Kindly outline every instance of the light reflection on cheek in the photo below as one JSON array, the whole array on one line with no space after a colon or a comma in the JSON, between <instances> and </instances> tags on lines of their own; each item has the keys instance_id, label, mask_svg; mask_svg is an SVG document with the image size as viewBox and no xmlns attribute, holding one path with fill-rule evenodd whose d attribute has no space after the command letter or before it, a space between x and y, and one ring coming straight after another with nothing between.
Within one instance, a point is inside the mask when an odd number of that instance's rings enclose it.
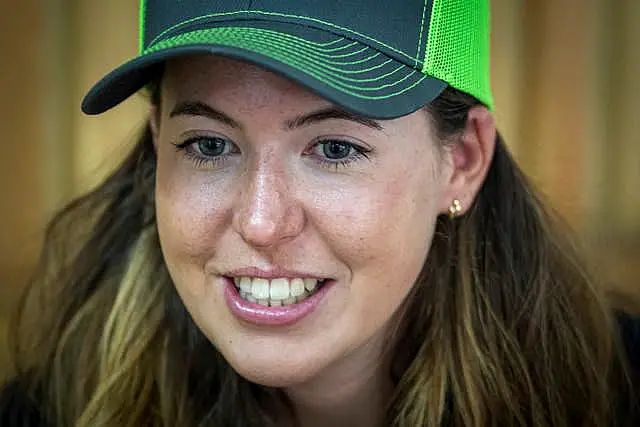
<instances>
[{"instance_id":1,"label":"light reflection on cheek","mask_svg":"<svg viewBox=\"0 0 640 427\"><path fill-rule=\"evenodd\" d=\"M196 171L183 165L179 168L174 164L159 164L156 197L158 215L158 226L162 229L169 252L181 253L185 255L197 256L200 252L208 252L221 231L223 224L228 223L228 215L230 211L233 199L233 185L230 179L214 179L214 176L206 171Z\"/></svg>"}]
</instances>

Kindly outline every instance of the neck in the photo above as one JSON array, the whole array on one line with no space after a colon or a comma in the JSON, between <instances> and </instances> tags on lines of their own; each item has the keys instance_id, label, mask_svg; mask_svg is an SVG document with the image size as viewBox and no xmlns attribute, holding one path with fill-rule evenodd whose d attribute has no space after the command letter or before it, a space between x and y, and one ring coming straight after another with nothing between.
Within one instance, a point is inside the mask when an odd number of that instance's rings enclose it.
<instances>
[{"instance_id":1,"label":"neck","mask_svg":"<svg viewBox=\"0 0 640 427\"><path fill-rule=\"evenodd\" d=\"M329 367L319 377L300 385L286 389L285 392L293 405L296 420L295 425L302 427L318 427L322 426L343 427L374 427L382 425L388 402L393 391L393 387L387 363L381 362L382 343L368 343L341 361L339 365Z\"/></svg>"}]
</instances>

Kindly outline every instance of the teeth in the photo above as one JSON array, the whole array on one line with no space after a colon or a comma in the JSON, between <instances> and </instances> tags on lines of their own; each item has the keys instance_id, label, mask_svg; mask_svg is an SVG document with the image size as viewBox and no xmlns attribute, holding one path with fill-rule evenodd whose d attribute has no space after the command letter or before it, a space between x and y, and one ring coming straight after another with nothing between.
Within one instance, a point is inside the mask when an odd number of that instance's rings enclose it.
<instances>
[{"instance_id":1,"label":"teeth","mask_svg":"<svg viewBox=\"0 0 640 427\"><path fill-rule=\"evenodd\" d=\"M311 279L304 279L304 285L306 290L310 292L313 292L317 286L318 282L318 280L317 279L313 279L309 278Z\"/></svg>"},{"instance_id":2,"label":"teeth","mask_svg":"<svg viewBox=\"0 0 640 427\"><path fill-rule=\"evenodd\" d=\"M291 296L294 297L298 297L304 294L305 289L304 282L302 279L296 278L297 279L293 279L290 283L291 289Z\"/></svg>"},{"instance_id":3,"label":"teeth","mask_svg":"<svg viewBox=\"0 0 640 427\"><path fill-rule=\"evenodd\" d=\"M284 306L293 304L303 301L309 297L312 293L318 289L319 280L311 278L296 278L292 279L280 278L269 280L263 278L241 277L233 277L234 285L239 289L239 293L242 298L254 303L260 304L264 306Z\"/></svg>"},{"instance_id":4,"label":"teeth","mask_svg":"<svg viewBox=\"0 0 640 427\"><path fill-rule=\"evenodd\" d=\"M271 281L270 296L272 300L282 300L289 297L289 280L282 278L278 278L280 279L275 279Z\"/></svg>"},{"instance_id":5,"label":"teeth","mask_svg":"<svg viewBox=\"0 0 640 427\"><path fill-rule=\"evenodd\" d=\"M236 286L240 288L243 292L247 293L251 293L252 289L252 282L250 278L248 277L242 277L241 279L237 278L234 279Z\"/></svg>"},{"instance_id":6,"label":"teeth","mask_svg":"<svg viewBox=\"0 0 640 427\"><path fill-rule=\"evenodd\" d=\"M261 278L257 278L252 281L252 285L251 292L256 299L261 300L268 300L270 292L269 289L269 281L265 279Z\"/></svg>"}]
</instances>

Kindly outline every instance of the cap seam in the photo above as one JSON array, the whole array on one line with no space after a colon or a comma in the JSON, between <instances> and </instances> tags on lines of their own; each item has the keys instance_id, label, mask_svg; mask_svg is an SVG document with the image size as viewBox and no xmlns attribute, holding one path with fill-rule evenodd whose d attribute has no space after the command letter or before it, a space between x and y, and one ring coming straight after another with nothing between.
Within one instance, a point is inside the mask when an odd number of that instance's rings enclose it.
<instances>
[{"instance_id":1,"label":"cap seam","mask_svg":"<svg viewBox=\"0 0 640 427\"><path fill-rule=\"evenodd\" d=\"M355 30L315 18L298 15L286 14L281 13L255 10L241 10L237 11L210 14L192 18L181 22L166 29L159 34L149 43L149 47L153 46L160 39L168 33L175 30L180 27L186 25L202 20L212 18L225 16L240 15L249 13L267 16L285 18L294 18L328 26L338 30L344 31L367 40L372 41L402 56L407 59L411 60L412 64L410 66L420 71L419 65L419 58L415 58L403 51L378 40L373 37L365 35ZM297 24L290 22L284 22L286 23Z\"/></svg>"},{"instance_id":2,"label":"cap seam","mask_svg":"<svg viewBox=\"0 0 640 427\"><path fill-rule=\"evenodd\" d=\"M145 40L146 12L146 0L140 0L139 27L139 51L141 54L144 50Z\"/></svg>"},{"instance_id":3,"label":"cap seam","mask_svg":"<svg viewBox=\"0 0 640 427\"><path fill-rule=\"evenodd\" d=\"M423 12L422 15L421 26L420 30L416 56L415 61L415 67L418 68L420 64L419 63L420 54L421 50L422 40L424 29L424 25L426 17L426 13L428 2L428 0L424 0Z\"/></svg>"}]
</instances>

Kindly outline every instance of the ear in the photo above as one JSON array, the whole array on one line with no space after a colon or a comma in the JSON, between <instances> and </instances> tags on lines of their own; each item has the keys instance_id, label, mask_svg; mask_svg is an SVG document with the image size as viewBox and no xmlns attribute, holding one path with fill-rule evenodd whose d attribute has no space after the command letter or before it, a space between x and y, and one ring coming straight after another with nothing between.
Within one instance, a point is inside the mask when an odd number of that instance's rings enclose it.
<instances>
[{"instance_id":1,"label":"ear","mask_svg":"<svg viewBox=\"0 0 640 427\"><path fill-rule=\"evenodd\" d=\"M448 214L454 200L459 200L462 208L460 214L464 214L469 209L483 184L492 161L495 148L496 132L495 123L491 113L485 106L477 106L470 109L466 125L460 137L453 145L448 148L448 155L451 167L451 171L446 189L443 193L444 199L442 203L441 211Z\"/></svg>"}]
</instances>

